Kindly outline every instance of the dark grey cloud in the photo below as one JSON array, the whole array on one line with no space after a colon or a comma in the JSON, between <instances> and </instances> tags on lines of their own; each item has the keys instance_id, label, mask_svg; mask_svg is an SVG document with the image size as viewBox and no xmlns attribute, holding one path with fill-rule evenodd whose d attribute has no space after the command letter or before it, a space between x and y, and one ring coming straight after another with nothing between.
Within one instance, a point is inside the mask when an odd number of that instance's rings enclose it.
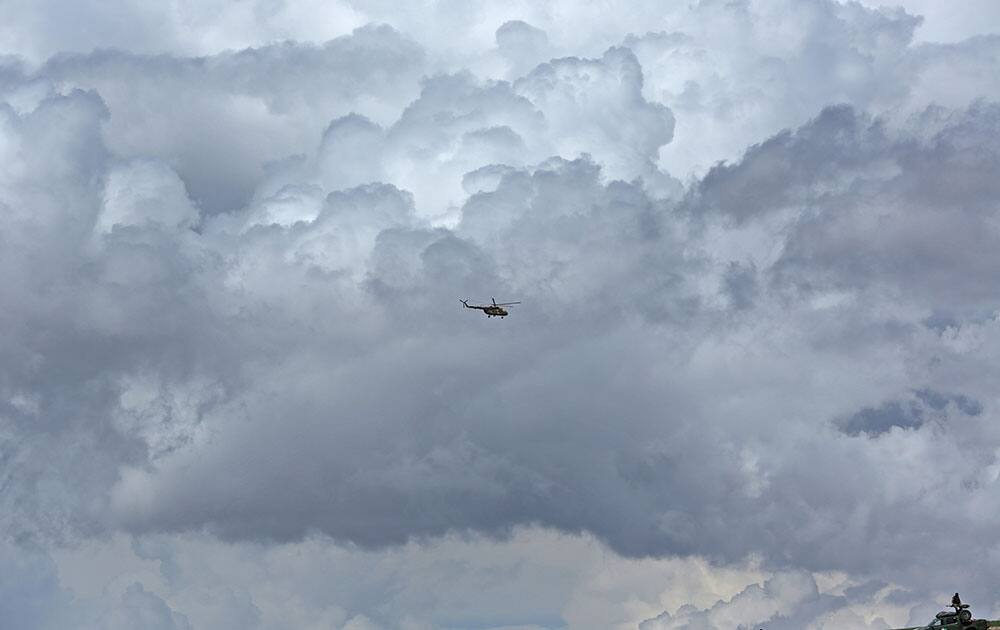
<instances>
[{"instance_id":1,"label":"dark grey cloud","mask_svg":"<svg viewBox=\"0 0 1000 630\"><path fill-rule=\"evenodd\" d=\"M731 262L723 278L725 291L733 308L738 309L744 309L752 307L759 290L757 274L753 264L743 265L737 262Z\"/></svg>"},{"instance_id":2,"label":"dark grey cloud","mask_svg":"<svg viewBox=\"0 0 1000 630\"><path fill-rule=\"evenodd\" d=\"M839 314L815 313L814 292L786 293L784 286L800 286L812 270L790 266L786 254L762 274L776 278L752 308L732 311L701 288L716 272L708 255L685 254L678 240L693 210L653 200L636 184L601 183L595 163L555 161L502 175L496 190L473 195L454 231L422 227L404 198L393 213L377 212L368 187L332 195L312 223L253 228L246 237L283 247L241 271L242 287L261 287L273 301L310 283L343 283L348 263L316 256L319 243L362 243L361 227L372 227L363 291L350 299L366 321L312 329L341 340L348 325L351 349L305 341L291 330L280 336L284 363L255 366L249 377L258 387L217 410L216 438L159 463L156 472L130 471L113 492L112 511L124 526L138 530L185 530L206 525L224 537L297 538L314 528L338 539L373 547L465 529L501 535L524 522L597 534L621 554L699 553L732 561L752 552L817 569L861 570L872 561L901 563L924 528L907 541L905 524L927 508L903 486L871 484L887 475L896 479L879 447L823 429L826 422L870 406L859 383L831 393L821 380L806 385L797 366L800 361L830 362L830 378L856 380L835 365L870 361L874 372L890 347L915 347L921 328L873 316L864 302L841 305ZM736 397L760 386L756 377L709 385L691 368L708 343L724 343L730 317L767 317L762 299L788 310L781 326L803 327L808 334L784 348L794 359L771 358L780 392L802 387L819 397L802 420L793 410L808 399L723 414L698 396L697 387L721 387ZM784 161L804 164L777 198L794 207L828 184L838 163L829 153L833 136L844 145L876 146L869 160L920 146L907 137L897 141L843 109L824 113L810 125L773 143L808 153L813 146L824 158ZM526 306L498 332L446 306L484 286L525 300ZM914 398L931 413L968 416L949 439L962 442L987 426L989 414L971 415L922 384ZM983 442L944 479L971 484L992 460ZM922 417L893 417L889 407L849 434L879 434L888 423L923 428ZM841 166L842 200L856 199L851 173L873 173L859 161ZM897 441L919 453L937 440L931 426ZM907 173L893 170L887 194L905 206ZM876 269L871 279L917 288L911 277ZM368 211L366 222L354 224L333 208L345 203ZM858 325L870 327L863 344L832 345ZM288 302L277 320L300 321L310 311ZM709 177L697 199L705 200L730 180ZM303 263L297 282L274 287L269 278L286 276ZM797 221L824 226L823 216L803 211ZM773 332L750 344L766 355ZM737 168L751 168L759 155L752 150ZM786 250L795 246L800 228L788 230ZM330 312L344 308L342 298L330 301ZM670 374L649 387L649 374ZM760 370L740 359L735 369ZM939 550L962 553L941 540ZM925 287L911 298L919 307ZM259 465L278 457L279 467ZM842 214L847 203L829 204Z\"/></svg>"},{"instance_id":3,"label":"dark grey cloud","mask_svg":"<svg viewBox=\"0 0 1000 630\"><path fill-rule=\"evenodd\" d=\"M842 423L842 430L849 435L855 436L862 433L872 436L876 436L884 433L895 427L906 429L919 428L924 422L923 411L919 406L912 404L906 404L895 401L890 401L876 408L865 408L852 416Z\"/></svg>"},{"instance_id":4,"label":"dark grey cloud","mask_svg":"<svg viewBox=\"0 0 1000 630\"><path fill-rule=\"evenodd\" d=\"M361 354L348 359L336 345L310 349L277 372L266 369L275 391L248 393L255 401L242 400L234 422L257 426L250 434L228 436L205 445L234 467L257 460L288 428L271 423L275 413L290 400L280 393L287 386L298 393L289 420L301 428L290 447L306 467L291 466L281 480L257 465L225 478L243 480L226 492L248 493L245 498L219 502L212 495L217 491L199 480L206 494L190 493L188 483L207 474L196 462L166 487L148 491L160 497L174 496L182 503L150 513L132 504L133 492L148 492L123 484L116 499L122 518L138 527L193 527L212 521L223 535L242 537L256 531L277 538L300 536L314 526L336 537L370 546L401 542L410 536L438 535L454 528L503 532L516 525L538 519L574 528L574 515L590 510L585 496L574 499L575 469L557 474L536 457L520 453L518 434L526 424L573 423L586 403L576 402L561 412L556 400L537 399L538 409L516 410L527 418L513 425L503 419L510 411L494 401L495 385L513 377L511 400L526 400L535 383L524 379L525 366L545 361L546 348L576 353L574 332L552 333L569 322L600 318L593 324L608 332L617 324L598 302L571 314L574 295L561 295L575 284L561 270L588 265L591 243L578 241L578 231L589 230L594 243L617 242L635 253L616 268L585 273L591 300L606 292L608 301L647 300L648 308L674 309L668 297L618 293L631 269L664 258L642 226L641 214L650 212L649 203L635 186L598 184L596 165L582 162L553 164L551 168L503 182L496 192L482 195L526 213L500 232L544 233L562 248L556 261L546 249L510 252L526 261L524 277L499 278L497 253L464 236L465 222L454 233L407 226L404 211L373 244L373 266L387 276L369 275L365 282L371 292L357 297L375 336L394 335L424 358L416 362L390 344L374 354L358 336L353 340ZM526 310L544 321L539 330L516 324L522 338L489 339L478 324L450 305L486 285L535 298ZM336 274L335 267L308 254L314 244L340 238L337 232L322 235L325 210L313 224L292 226L286 234L298 260ZM314 514L306 518L278 518L253 497L282 494L290 512ZM375 225L367 188L344 192L340 197L366 209L363 227ZM608 205L635 223L624 230L601 216ZM563 389L598 377L573 370L555 386ZM321 475L331 494L314 504L315 473ZM247 237L274 240L274 229L255 228ZM331 227L342 231L351 223L340 213L333 213ZM394 394L389 397L363 384L381 382ZM477 230L477 212L469 210L469 230ZM318 274L312 281L326 285L337 278ZM537 198L538 213L521 205ZM266 280L244 276L244 287ZM568 490L568 506L556 499ZM331 333L346 324L330 321ZM481 232L482 240L505 238ZM282 268L287 254L272 261ZM441 503L442 511L421 507ZM316 391L307 382L326 383ZM577 211L584 199L592 207ZM587 438L581 447L596 448ZM134 483L147 483L143 474Z\"/></svg>"},{"instance_id":5,"label":"dark grey cloud","mask_svg":"<svg viewBox=\"0 0 1000 630\"><path fill-rule=\"evenodd\" d=\"M928 138L905 136L881 143L876 125L863 132L865 142L874 149L858 166L858 176L840 180L841 192L830 187L821 192L815 188L792 203L813 205L813 216L799 223L777 267L780 273L793 268L812 285L883 285L931 308L946 308L949 303L964 304L967 316L991 311L995 296L986 284L996 271L998 262L992 255L990 216L996 211L999 189L986 174L1000 164L1000 159L991 140L996 134L999 110L995 105L981 104L949 116L942 128ZM860 128L849 122L837 132L852 133ZM880 165L897 172L878 172Z\"/></svg>"},{"instance_id":6,"label":"dark grey cloud","mask_svg":"<svg viewBox=\"0 0 1000 630\"><path fill-rule=\"evenodd\" d=\"M890 129L884 120L868 117L847 106L829 108L797 131L785 132L749 149L740 163L716 165L691 193L684 207L699 218L718 213L738 225L772 216L790 231L776 263L769 271L773 283L810 291L861 289L892 291L905 300L939 312L965 308L964 316L983 316L996 302L988 281L997 271L998 261L992 257L992 218L1000 193L989 173L1000 165L993 141L997 133L998 107L981 101L964 110L948 113L934 108L910 119L904 129Z\"/></svg>"},{"instance_id":7,"label":"dark grey cloud","mask_svg":"<svg viewBox=\"0 0 1000 630\"><path fill-rule=\"evenodd\" d=\"M909 400L892 400L875 407L866 407L839 422L840 429L849 435L856 436L863 433L871 437L881 435L897 427L903 429L917 429L930 421L944 421L950 411L970 416L978 416L983 408L980 403L961 394L947 394L924 388L915 391Z\"/></svg>"}]
</instances>

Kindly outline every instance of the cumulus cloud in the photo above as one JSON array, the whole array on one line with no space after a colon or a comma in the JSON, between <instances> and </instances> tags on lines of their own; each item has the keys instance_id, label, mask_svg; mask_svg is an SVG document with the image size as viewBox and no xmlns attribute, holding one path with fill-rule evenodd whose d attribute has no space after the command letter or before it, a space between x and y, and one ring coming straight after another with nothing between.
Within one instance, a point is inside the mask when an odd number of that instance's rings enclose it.
<instances>
[{"instance_id":1,"label":"cumulus cloud","mask_svg":"<svg viewBox=\"0 0 1000 630\"><path fill-rule=\"evenodd\" d=\"M62 41L66 55L0 62L0 297L5 336L0 343L0 529L32 595L0 596L11 618L44 629L72 614L103 627L275 627L260 590L220 586L202 603L183 597L187 572L169 544L194 532L244 549L304 545L317 536L371 557L456 536L513 541L526 529L592 537L625 558L707 558L723 571L756 559L755 577L686 608L647 597L630 619L650 627L789 625L882 627L863 607L872 604L913 616L920 598L966 580L963 592L995 608L985 586L996 578L994 528L1000 449L994 389L1000 335L995 294L1000 120L996 37L914 45L919 19L903 11L817 0L807 3L704 2L664 12L645 2L595 23L594 9L490 4L480 11L444 3L400 11L388 25L353 24L387 12L381 4L338 6L352 26L321 43L293 28L303 42L256 41L243 51L193 50L153 11L122 19L159 33L147 47L120 38L114 51L60 35L66 14L43 24L34 48L0 30L12 52L45 57ZM136 535L135 562L160 563L159 574L138 576L92 601L70 600L45 550L100 540L118 532ZM584 616L539 603L531 615L410 615L397 609L312 603L304 627L424 627L431 624L549 627ZM462 309L455 298L521 300L514 316L497 322ZM261 33L281 33L298 9L280 3L256 21ZM827 587L836 571L844 584L891 583L873 595ZM445 45L433 36L472 22L475 27ZM223 6L222 33L246 8ZM28 23L40 14L18 3L15 14ZM596 24L574 40L572 24Z\"/></svg>"},{"instance_id":2,"label":"cumulus cloud","mask_svg":"<svg viewBox=\"0 0 1000 630\"><path fill-rule=\"evenodd\" d=\"M96 90L113 114L104 125L103 136L108 148L118 156L130 159L157 158L171 167L183 178L188 190L204 211L213 213L239 208L248 201L269 163L314 149L317 138L332 117L358 111L376 119L394 119L417 92L417 81L423 71L423 50L414 42L388 26L369 25L320 45L290 42L196 58L144 55L123 51L105 50L52 58L31 76L58 91L73 87Z\"/></svg>"},{"instance_id":3,"label":"cumulus cloud","mask_svg":"<svg viewBox=\"0 0 1000 630\"><path fill-rule=\"evenodd\" d=\"M105 629L124 630L139 627L155 630L188 630L192 627L185 617L174 612L158 596L145 590L141 583L133 583L123 594L119 605L115 606L103 621Z\"/></svg>"},{"instance_id":4,"label":"cumulus cloud","mask_svg":"<svg viewBox=\"0 0 1000 630\"><path fill-rule=\"evenodd\" d=\"M202 440L195 431L149 465L129 465L108 496L111 520L137 531L209 527L224 537L297 538L315 529L347 542L378 546L465 529L501 534L523 523L594 532L623 554L702 553L733 561L755 551L816 567L861 570L870 557L905 553L905 543L863 536L873 526L903 541L895 526L928 507L913 494L937 488L942 501L954 484L988 475L983 458L954 461L951 476L899 467L884 471L883 444L838 439L829 421L871 406L901 388L931 387L948 381L918 363L938 333L920 324L934 305L922 291L869 313L867 286L812 281L811 270L789 267L787 253L762 270L765 303L737 317L720 297L725 267L710 249L685 252L713 215L729 212L710 192L726 190L725 166L680 206L651 198L638 184L603 183L596 163L558 160L505 174L495 191L473 195L454 230L429 227L416 218L409 197L391 186L364 186L328 195L313 218L232 229L229 215L173 237L157 225L113 233L84 304L111 344L126 331L138 339L120 361L146 363L152 350L216 377L218 385L204 389L185 384L194 375L166 375L197 395L192 401L170 397L160 433L150 433L146 423L122 424L140 444L175 443L173 418L189 417L183 405L199 405L212 422ZM787 252L806 224L826 225L807 192L815 187L832 196L825 169L835 170L850 191L851 164L800 158L775 161L798 165L802 176L774 177L780 195L760 201L763 215L808 205L785 234ZM440 306L484 286L498 287L531 303L499 339L460 311ZM698 395L720 380L733 394L758 389L757 378L738 374L759 360L782 387L811 393L761 407L749 401L734 415L729 396L707 402ZM795 133L803 153L830 149L828 134L865 146L839 130L844 111L834 110ZM149 305L174 293L167 281L197 290L181 323L159 323ZM172 325L179 335L196 325L216 332L196 346L168 347L158 340ZM767 353L774 307L785 310L778 331L801 331L783 342L791 360ZM921 454L935 443L931 432L891 434L898 447ZM989 420L988 409L944 437L959 446ZM749 335L758 358L725 357L738 334ZM156 263L148 268L111 264L137 246ZM856 494L834 492L830 482L851 467ZM824 377L810 382L795 367L803 361L825 366ZM874 360L892 346L903 346L898 362ZM912 281L875 270L874 277L904 287ZM810 508L790 515L779 508L789 500ZM881 494L863 490L877 474L884 479ZM833 531L840 544L857 546L857 553L834 552ZM840 379L845 393L825 393L830 378ZM821 475L803 475L819 460L829 469ZM755 149L735 169L755 167ZM731 374L709 374L722 360ZM870 370L838 367L848 362L871 365ZM214 363L225 356L240 358L224 368ZM739 518L741 533L732 533L728 518ZM317 323L317 311L340 315ZM842 230L819 232L837 242ZM132 299L113 298L127 287ZM124 373L110 385L124 387Z\"/></svg>"},{"instance_id":5,"label":"cumulus cloud","mask_svg":"<svg viewBox=\"0 0 1000 630\"><path fill-rule=\"evenodd\" d=\"M890 8L901 7L911 14L921 16L922 20L916 32L917 41L945 42L950 43L964 40L978 35L995 34L995 30L992 26L1000 16L994 3L984 0L975 0L967 6L968 12L948 12L943 6L930 0L905 0L886 2L879 0L867 0L863 3L875 7L886 7Z\"/></svg>"},{"instance_id":6,"label":"cumulus cloud","mask_svg":"<svg viewBox=\"0 0 1000 630\"><path fill-rule=\"evenodd\" d=\"M511 67L511 74L519 76L529 71L537 64L551 57L548 53L550 48L547 33L521 20L511 20L502 24L496 31L496 41L499 52L507 60Z\"/></svg>"},{"instance_id":7,"label":"cumulus cloud","mask_svg":"<svg viewBox=\"0 0 1000 630\"><path fill-rule=\"evenodd\" d=\"M883 604L886 594L895 592L884 584L863 584L844 589L840 594L820 592L815 578L808 573L787 572L777 574L763 582L751 584L728 600L720 600L705 610L689 605L680 608L673 614L665 613L639 624L640 630L661 630L692 627L748 629L761 626L769 628L850 628L854 629L887 628L885 620L879 617L869 620L858 609L869 606Z\"/></svg>"},{"instance_id":8,"label":"cumulus cloud","mask_svg":"<svg viewBox=\"0 0 1000 630\"><path fill-rule=\"evenodd\" d=\"M139 162L122 165L108 173L101 212L95 226L96 231L107 233L118 227L141 225L147 222L160 223L169 228L193 227L199 221L199 213L189 200L182 180L171 169L160 164Z\"/></svg>"},{"instance_id":9,"label":"cumulus cloud","mask_svg":"<svg viewBox=\"0 0 1000 630\"><path fill-rule=\"evenodd\" d=\"M629 49L613 48L597 59L561 58L541 65L514 82L482 80L467 72L433 75L423 81L419 97L407 106L397 121L387 128L355 113L332 121L323 134L319 151L313 156L274 167L266 190L292 185L313 184L328 192L377 181L390 181L414 194L418 214L437 224L454 224L469 193L464 186L465 174L495 165L529 167L552 156L588 154L601 163L608 178L631 180L641 177L652 191L675 192L679 187L672 178L655 167L658 149L672 139L673 117L668 108L643 99L641 67Z\"/></svg>"}]
</instances>

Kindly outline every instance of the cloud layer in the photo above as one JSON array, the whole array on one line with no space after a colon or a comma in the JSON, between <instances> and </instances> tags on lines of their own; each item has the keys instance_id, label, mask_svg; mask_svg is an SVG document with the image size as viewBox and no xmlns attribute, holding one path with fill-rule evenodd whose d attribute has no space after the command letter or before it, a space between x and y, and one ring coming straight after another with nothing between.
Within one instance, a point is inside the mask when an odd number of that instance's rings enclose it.
<instances>
[{"instance_id":1,"label":"cloud layer","mask_svg":"<svg viewBox=\"0 0 1000 630\"><path fill-rule=\"evenodd\" d=\"M1000 301L992 287L1000 267L999 37L914 44L920 20L905 12L818 0L807 3L703 3L665 12L643 3L608 16L554 2L538 8L488 4L475 11L441 3L394 15L391 24L368 24L388 8L330 5L345 16L334 33L302 24L294 6L253 4L255 30L240 28L246 7L223 5L213 28L192 5L166 19L133 7L118 16L136 27L104 49L26 4L12 5L31 39L0 33L12 56L0 59L0 322L0 525L6 554L24 580L0 585L0 618L43 629L81 615L80 627L280 627L248 592L234 590L218 612L197 608L174 573L193 532L208 546L273 549L329 543L381 558L418 543L440 550L456 535L484 544L566 533L628 557L711 560L709 571L750 570L743 581L688 609L647 596L631 620L648 628L741 626L884 627L866 605L922 619L921 597L960 589L985 609L1000 606L992 597L1000 444L994 388L1000 344ZM160 561L158 576L118 585L103 600L74 598L50 555L66 545L94 545L124 533L133 537L135 557ZM554 605L515 619L484 608L463 618L333 603L309 623L339 627L516 626L590 623ZM458 301L522 300L509 319L487 320ZM89 12L97 33L112 26L104 12ZM473 25L447 44L434 37Z\"/></svg>"}]
</instances>

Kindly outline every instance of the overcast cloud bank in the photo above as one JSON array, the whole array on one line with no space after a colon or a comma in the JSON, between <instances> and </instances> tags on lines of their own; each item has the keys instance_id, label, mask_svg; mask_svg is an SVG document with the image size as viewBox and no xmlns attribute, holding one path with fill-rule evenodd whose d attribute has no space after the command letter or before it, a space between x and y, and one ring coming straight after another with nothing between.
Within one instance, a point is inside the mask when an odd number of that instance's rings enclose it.
<instances>
[{"instance_id":1,"label":"overcast cloud bank","mask_svg":"<svg viewBox=\"0 0 1000 630\"><path fill-rule=\"evenodd\" d=\"M901 10L819 1L712 3L666 9L642 3L606 13L574 4L456 6L444 2L395 13L377 3L329 5L332 33L299 18L309 6L219 3L213 20L181 2L169 17L132 7L115 14L78 8L114 48L65 31L69 15L12 2L21 30L0 29L0 43L13 55L0 59L0 322L0 529L3 533L0 619L24 628L543 627L884 627L925 621L940 594L960 590L980 614L996 613L1000 455L995 386L1000 355L1000 223L1000 35L915 44L922 20ZM461 309L456 298L522 300L511 318L488 321ZM467 574L484 584L469 604L413 586L440 581L454 591ZM106 590L84 595L74 572L89 564L105 578ZM287 560L303 553L346 564L350 571ZM603 552L622 581L595 579ZM385 580L350 582L376 565ZM329 577L333 593L307 590Z\"/></svg>"}]
</instances>

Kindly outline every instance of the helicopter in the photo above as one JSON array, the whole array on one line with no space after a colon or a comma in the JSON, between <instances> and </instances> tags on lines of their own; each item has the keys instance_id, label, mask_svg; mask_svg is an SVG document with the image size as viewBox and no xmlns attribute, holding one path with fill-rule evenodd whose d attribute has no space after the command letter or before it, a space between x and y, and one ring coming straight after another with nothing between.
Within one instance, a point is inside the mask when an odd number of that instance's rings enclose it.
<instances>
[{"instance_id":1,"label":"helicopter","mask_svg":"<svg viewBox=\"0 0 1000 630\"><path fill-rule=\"evenodd\" d=\"M465 308L476 309L482 310L488 317L493 317L495 316L503 318L505 317L510 313L503 307L507 307L521 303L519 301L504 303L496 303L495 298L491 298L492 304L490 305L469 305L467 300L460 300Z\"/></svg>"}]
</instances>

